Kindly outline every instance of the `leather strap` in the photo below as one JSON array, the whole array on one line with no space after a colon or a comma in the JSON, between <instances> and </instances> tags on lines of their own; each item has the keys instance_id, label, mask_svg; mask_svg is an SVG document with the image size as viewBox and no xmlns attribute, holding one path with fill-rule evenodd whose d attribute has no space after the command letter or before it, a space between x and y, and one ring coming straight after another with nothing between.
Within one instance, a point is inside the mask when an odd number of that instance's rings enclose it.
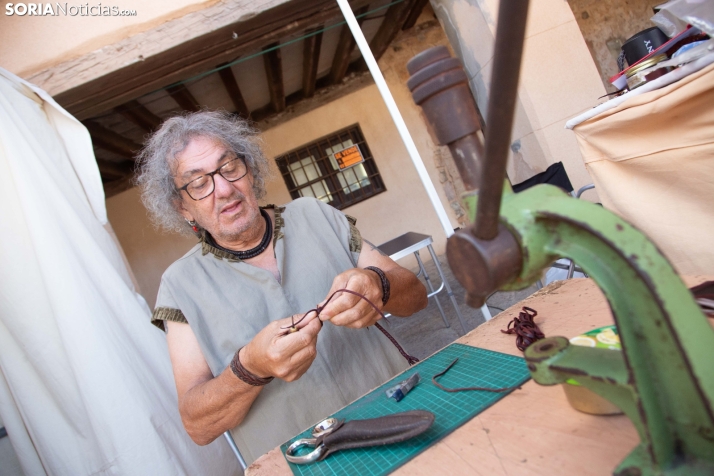
<instances>
[{"instance_id":1,"label":"leather strap","mask_svg":"<svg viewBox=\"0 0 714 476\"><path fill-rule=\"evenodd\" d=\"M243 347L242 347L235 353L230 365L230 367L235 376L244 382L252 386L262 386L266 385L272 381L274 377L263 378L255 375L243 367L242 363L240 361L239 354Z\"/></svg>"},{"instance_id":2,"label":"leather strap","mask_svg":"<svg viewBox=\"0 0 714 476\"><path fill-rule=\"evenodd\" d=\"M346 449L385 445L405 441L427 431L436 418L433 413L421 410L414 410L372 419L347 421L339 428L333 432L317 439L316 446L324 443L326 450L319 460L321 460L335 452Z\"/></svg>"},{"instance_id":3,"label":"leather strap","mask_svg":"<svg viewBox=\"0 0 714 476\"><path fill-rule=\"evenodd\" d=\"M385 307L390 297L390 283L384 272L380 268L373 266L369 266L363 269L370 270L376 273L379 277L381 282L383 294L382 299L382 303Z\"/></svg>"}]
</instances>

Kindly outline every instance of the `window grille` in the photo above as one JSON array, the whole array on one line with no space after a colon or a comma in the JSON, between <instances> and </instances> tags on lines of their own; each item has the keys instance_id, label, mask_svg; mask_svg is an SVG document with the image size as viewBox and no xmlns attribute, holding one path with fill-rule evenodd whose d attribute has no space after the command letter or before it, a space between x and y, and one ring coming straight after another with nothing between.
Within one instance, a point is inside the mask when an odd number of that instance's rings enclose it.
<instances>
[{"instance_id":1,"label":"window grille","mask_svg":"<svg viewBox=\"0 0 714 476\"><path fill-rule=\"evenodd\" d=\"M301 197L314 197L339 209L345 208L386 190L373 157L358 125L354 125L276 158L277 165L293 199ZM365 161L341 171L333 154L355 145L358 147Z\"/></svg>"}]
</instances>

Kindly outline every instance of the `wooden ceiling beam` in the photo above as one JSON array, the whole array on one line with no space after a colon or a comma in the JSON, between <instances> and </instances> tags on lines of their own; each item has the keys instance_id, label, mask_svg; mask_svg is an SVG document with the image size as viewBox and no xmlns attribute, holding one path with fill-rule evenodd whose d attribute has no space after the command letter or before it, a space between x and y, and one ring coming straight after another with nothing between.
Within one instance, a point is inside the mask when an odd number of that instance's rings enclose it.
<instances>
[{"instance_id":1,"label":"wooden ceiling beam","mask_svg":"<svg viewBox=\"0 0 714 476\"><path fill-rule=\"evenodd\" d=\"M133 161L137 153L141 150L141 146L126 138L100 125L90 121L85 121L84 124L90 133L93 142L96 146L115 153Z\"/></svg>"},{"instance_id":2,"label":"wooden ceiling beam","mask_svg":"<svg viewBox=\"0 0 714 476\"><path fill-rule=\"evenodd\" d=\"M184 111L195 112L200 110L200 105L198 102L188 89L185 84L180 84L166 88L166 91Z\"/></svg>"},{"instance_id":3,"label":"wooden ceiling beam","mask_svg":"<svg viewBox=\"0 0 714 476\"><path fill-rule=\"evenodd\" d=\"M322 37L323 33L321 31L304 39L303 45L303 97L308 98L313 97L315 92L315 86L321 49ZM317 30L320 30L324 27L321 25L304 33L309 34Z\"/></svg>"},{"instance_id":4,"label":"wooden ceiling beam","mask_svg":"<svg viewBox=\"0 0 714 476\"><path fill-rule=\"evenodd\" d=\"M356 45L355 41L349 26L345 24L342 27L339 40L333 60L330 75L330 84L340 84L347 73L347 69L350 63L350 58ZM366 13L368 10L368 4L354 12L356 16ZM358 18L358 23L361 25L365 17Z\"/></svg>"},{"instance_id":5,"label":"wooden ceiling beam","mask_svg":"<svg viewBox=\"0 0 714 476\"><path fill-rule=\"evenodd\" d=\"M219 70L218 72L222 82L234 105L236 113L242 117L247 119L250 115L249 111L236 80L234 73L230 67L226 67ZM219 67L226 66L224 65L219 65Z\"/></svg>"},{"instance_id":6,"label":"wooden ceiling beam","mask_svg":"<svg viewBox=\"0 0 714 476\"><path fill-rule=\"evenodd\" d=\"M404 25L402 26L402 30L406 30L411 28L415 25L418 18L421 14L426 5L429 3L429 0L416 0L405 21Z\"/></svg>"},{"instance_id":7,"label":"wooden ceiling beam","mask_svg":"<svg viewBox=\"0 0 714 476\"><path fill-rule=\"evenodd\" d=\"M263 48L268 51L262 55L270 93L271 102L274 112L278 113L285 110L286 104L284 89L282 66L281 55L281 51L278 43L274 43Z\"/></svg>"},{"instance_id":8,"label":"wooden ceiling beam","mask_svg":"<svg viewBox=\"0 0 714 476\"><path fill-rule=\"evenodd\" d=\"M339 7L334 0L293 0L264 12L248 21L241 21L221 28L141 61L133 62L118 70L56 95L55 99L76 118L85 119L107 111L123 103L211 69L214 65L224 63L240 56L258 51L265 45L281 40L285 41L302 35L305 30L342 17ZM353 0L350 3L354 10L375 0Z\"/></svg>"},{"instance_id":9,"label":"wooden ceiling beam","mask_svg":"<svg viewBox=\"0 0 714 476\"><path fill-rule=\"evenodd\" d=\"M133 187L134 185L134 175L130 175L113 181L108 181L103 184L105 194L105 198L109 198Z\"/></svg>"},{"instance_id":10,"label":"wooden ceiling beam","mask_svg":"<svg viewBox=\"0 0 714 476\"><path fill-rule=\"evenodd\" d=\"M350 90L352 78L338 85L331 85L326 81L328 76L319 79L316 83L316 91L321 93L318 97L306 98L302 90L299 90L286 96L286 110L289 110L292 106L297 106L304 101L314 101L315 104L324 104L339 97L341 91ZM269 104L251 112L251 120L257 123L269 119L275 114L271 104ZM359 77L369 76L371 81L371 76L365 72L356 74L355 81L359 81Z\"/></svg>"},{"instance_id":11,"label":"wooden ceiling beam","mask_svg":"<svg viewBox=\"0 0 714 476\"><path fill-rule=\"evenodd\" d=\"M342 81L347 71L347 67L349 63L349 59L356 43L355 42L351 31L347 25L343 25L340 32L340 36L329 75L329 84L337 84Z\"/></svg>"},{"instance_id":12,"label":"wooden ceiling beam","mask_svg":"<svg viewBox=\"0 0 714 476\"><path fill-rule=\"evenodd\" d=\"M101 175L109 180L114 180L124 178L129 175L132 175L134 171L134 163L129 161L119 162L110 161L97 158L98 167Z\"/></svg>"},{"instance_id":13,"label":"wooden ceiling beam","mask_svg":"<svg viewBox=\"0 0 714 476\"><path fill-rule=\"evenodd\" d=\"M115 108L115 111L119 113L126 118L141 128L148 133L152 132L158 128L163 120L154 114L135 99Z\"/></svg>"},{"instance_id":14,"label":"wooden ceiling beam","mask_svg":"<svg viewBox=\"0 0 714 476\"><path fill-rule=\"evenodd\" d=\"M385 52L396 36L402 28L416 0L405 0L401 2L393 5L388 8L384 19L377 32L370 42L370 48L377 62ZM368 69L366 64L362 59L358 69L365 72Z\"/></svg>"},{"instance_id":15,"label":"wooden ceiling beam","mask_svg":"<svg viewBox=\"0 0 714 476\"><path fill-rule=\"evenodd\" d=\"M266 105L251 112L251 120L255 122L259 122L264 120L276 114L274 109L272 103ZM304 94L302 90L299 90L285 97L286 107L294 105L305 99Z\"/></svg>"}]
</instances>

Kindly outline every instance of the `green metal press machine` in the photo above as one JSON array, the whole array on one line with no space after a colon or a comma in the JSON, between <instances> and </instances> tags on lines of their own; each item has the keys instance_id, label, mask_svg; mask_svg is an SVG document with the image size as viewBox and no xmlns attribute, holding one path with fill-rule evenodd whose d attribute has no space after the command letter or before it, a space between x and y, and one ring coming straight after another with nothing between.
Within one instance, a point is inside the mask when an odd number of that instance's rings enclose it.
<instances>
[{"instance_id":1,"label":"green metal press machine","mask_svg":"<svg viewBox=\"0 0 714 476\"><path fill-rule=\"evenodd\" d=\"M555 186L539 185L514 195L505 177L528 7L527 0L500 0L491 91L485 129L485 144L480 138L480 120L461 63L443 47L432 48L414 57L407 66L411 75L408 84L416 103L422 107L439 142L449 147L467 190L463 198L472 224L448 239L447 254L452 271L467 291L467 304L478 308L493 291L523 289L536 281L557 258L572 258L601 288L611 307L622 344L622 352L571 345L565 337L547 337L526 348L525 357L534 380L541 385L553 385L573 379L618 406L636 426L641 442L614 471L616 475L714 475L714 332L690 292L665 257L648 238L621 218L597 205L572 198Z\"/></svg>"}]
</instances>

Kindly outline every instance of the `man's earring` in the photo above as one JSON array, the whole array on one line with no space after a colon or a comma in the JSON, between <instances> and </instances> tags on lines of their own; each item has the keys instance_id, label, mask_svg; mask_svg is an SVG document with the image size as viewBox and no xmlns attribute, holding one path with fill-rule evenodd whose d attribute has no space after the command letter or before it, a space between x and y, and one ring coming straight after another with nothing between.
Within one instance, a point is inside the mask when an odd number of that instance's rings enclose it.
<instances>
[{"instance_id":1,"label":"man's earring","mask_svg":"<svg viewBox=\"0 0 714 476\"><path fill-rule=\"evenodd\" d=\"M186 219L187 222L191 227L194 232L197 233L199 232L199 229L196 221L193 221Z\"/></svg>"}]
</instances>

